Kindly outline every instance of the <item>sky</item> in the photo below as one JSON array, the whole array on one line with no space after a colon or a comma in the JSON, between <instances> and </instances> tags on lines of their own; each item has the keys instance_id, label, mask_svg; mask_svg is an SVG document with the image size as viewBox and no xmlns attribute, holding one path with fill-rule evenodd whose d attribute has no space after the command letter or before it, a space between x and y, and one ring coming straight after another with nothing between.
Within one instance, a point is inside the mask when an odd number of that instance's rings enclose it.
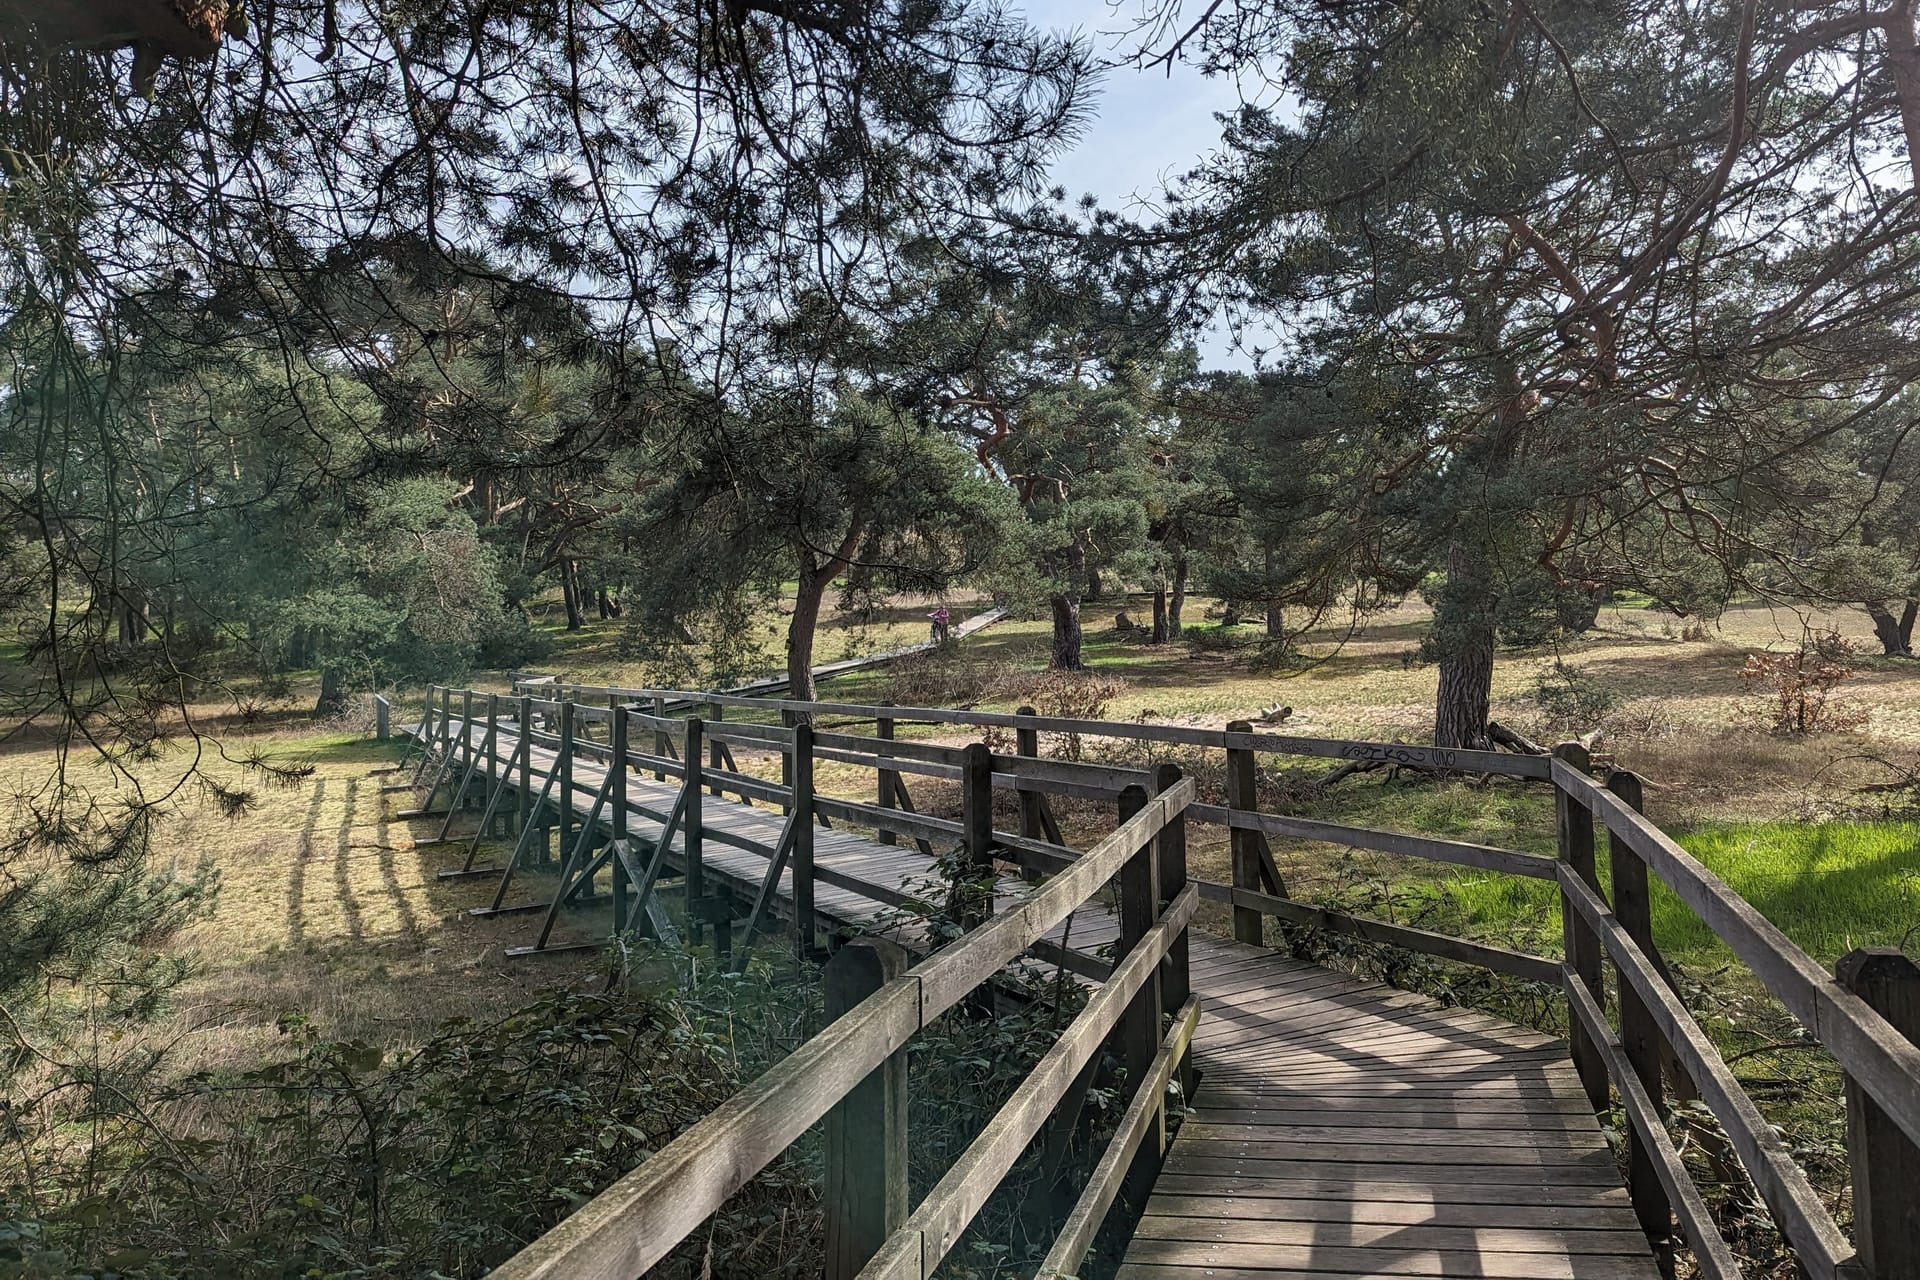
<instances>
[{"instance_id":1,"label":"sky","mask_svg":"<svg viewBox=\"0 0 1920 1280\"><path fill-rule=\"evenodd\" d=\"M1107 207L1139 213L1138 200L1153 200L1166 181L1188 170L1218 145L1221 129L1215 115L1237 109L1240 93L1229 77L1206 78L1188 65L1176 63L1171 69L1139 70L1118 67L1107 72L1095 105L1096 115L1077 144L1054 162L1053 178L1074 199L1091 192ZM1080 31L1092 38L1096 57L1118 59L1133 47L1120 37L1138 0L1116 9L1103 0L1030 0L1022 7L1029 22L1043 28ZM1199 341L1204 363L1217 367L1250 368L1251 360L1233 349L1222 333L1212 331Z\"/></svg>"},{"instance_id":2,"label":"sky","mask_svg":"<svg viewBox=\"0 0 1920 1280\"><path fill-rule=\"evenodd\" d=\"M1171 67L1147 71L1116 69L1108 71L1095 106L1098 114L1078 144L1055 163L1055 176L1073 198L1090 191L1107 204L1123 207L1135 195L1151 196L1166 179L1181 174L1217 145L1220 133L1215 113L1231 111L1239 104L1234 82L1224 77L1209 79L1182 63ZM1082 32L1092 39L1096 57L1121 58L1134 46L1121 36L1136 5L1128 4L1117 11L1104 0L1030 0L1023 8L1029 22L1038 27Z\"/></svg>"}]
</instances>

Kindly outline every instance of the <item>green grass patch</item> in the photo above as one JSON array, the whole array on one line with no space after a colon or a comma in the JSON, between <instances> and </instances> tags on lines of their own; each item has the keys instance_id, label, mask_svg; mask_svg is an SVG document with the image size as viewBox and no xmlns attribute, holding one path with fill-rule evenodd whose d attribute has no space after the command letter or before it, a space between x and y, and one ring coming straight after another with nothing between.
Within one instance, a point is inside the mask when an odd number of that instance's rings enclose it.
<instances>
[{"instance_id":1,"label":"green grass patch","mask_svg":"<svg viewBox=\"0 0 1920 1280\"><path fill-rule=\"evenodd\" d=\"M1771 822L1700 827L1677 836L1678 841L1812 956L1828 966L1855 946L1899 945L1920 928L1920 823L1898 820L1818 823ZM1683 962L1704 963L1725 955L1709 929L1665 886L1656 886L1653 907L1656 940Z\"/></svg>"}]
</instances>

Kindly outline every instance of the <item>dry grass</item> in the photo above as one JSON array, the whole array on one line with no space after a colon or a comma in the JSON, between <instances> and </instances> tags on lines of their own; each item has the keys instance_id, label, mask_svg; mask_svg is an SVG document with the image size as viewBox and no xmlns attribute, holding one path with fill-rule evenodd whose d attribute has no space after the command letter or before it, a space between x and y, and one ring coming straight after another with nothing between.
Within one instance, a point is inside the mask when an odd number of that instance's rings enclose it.
<instances>
[{"instance_id":1,"label":"dry grass","mask_svg":"<svg viewBox=\"0 0 1920 1280\"><path fill-rule=\"evenodd\" d=\"M398 759L399 746L336 733L304 733L291 727L228 742L230 752L259 747L277 764L310 766L311 773L292 784L262 786L250 811L233 818L187 795L162 826L160 856L183 872L206 860L219 872L219 888L211 911L179 940L196 960L195 975L175 994L174 1015L160 1032L172 1040L174 1065L183 1070L256 1062L284 1012L303 1012L328 1034L394 1045L413 1043L449 1017L498 1015L527 1002L542 987L587 979L595 970L591 957L505 961L501 948L522 942L537 918L472 919L466 909L490 900L494 878L441 880L437 872L461 865L466 843L419 847L439 831L440 820L395 820L391 815L413 802L410 793L381 794L388 777L372 773ZM43 749L10 752L3 764L10 785L42 780L53 767L53 753ZM158 784L179 771L177 757L144 768ZM245 776L236 766L218 763L205 767L230 781ZM75 766L75 776L101 786L105 771ZM505 850L485 843L478 862L488 863ZM575 913L571 930L590 928L586 913ZM456 821L455 833L472 829L465 818Z\"/></svg>"}]
</instances>

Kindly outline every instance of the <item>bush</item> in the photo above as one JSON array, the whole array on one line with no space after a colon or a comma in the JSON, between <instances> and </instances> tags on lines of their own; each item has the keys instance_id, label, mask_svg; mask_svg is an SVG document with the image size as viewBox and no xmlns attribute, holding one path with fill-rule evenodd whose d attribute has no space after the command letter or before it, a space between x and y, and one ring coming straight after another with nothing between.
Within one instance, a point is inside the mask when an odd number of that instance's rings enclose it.
<instances>
[{"instance_id":1,"label":"bush","mask_svg":"<svg viewBox=\"0 0 1920 1280\"><path fill-rule=\"evenodd\" d=\"M1739 675L1758 699L1752 715L1776 734L1798 736L1818 732L1843 732L1859 728L1868 718L1868 709L1833 699L1834 689L1857 675L1854 664L1858 646L1837 632L1808 633L1794 650L1786 654L1750 653Z\"/></svg>"},{"instance_id":2,"label":"bush","mask_svg":"<svg viewBox=\"0 0 1920 1280\"><path fill-rule=\"evenodd\" d=\"M890 664L883 688L883 699L902 706L940 707L961 707L973 705L992 695L1001 678L1000 667L967 650L949 647L905 656Z\"/></svg>"},{"instance_id":3,"label":"bush","mask_svg":"<svg viewBox=\"0 0 1920 1280\"><path fill-rule=\"evenodd\" d=\"M1227 626L1197 625L1184 628L1181 638L1198 652L1226 652L1258 646L1264 637L1260 633L1247 631L1237 626Z\"/></svg>"},{"instance_id":4,"label":"bush","mask_svg":"<svg viewBox=\"0 0 1920 1280\"><path fill-rule=\"evenodd\" d=\"M1539 674L1530 696L1548 726L1555 729L1588 729L1599 723L1615 707L1617 695L1612 685L1575 666L1556 659L1552 666Z\"/></svg>"},{"instance_id":5,"label":"bush","mask_svg":"<svg viewBox=\"0 0 1920 1280\"><path fill-rule=\"evenodd\" d=\"M1032 706L1041 716L1069 719L1102 719L1109 702L1128 688L1125 679L1085 671L1079 672L1050 669L1043 672L1010 681L1005 695ZM1047 735L1057 739L1057 751L1064 759L1075 760L1081 759L1082 743L1079 734Z\"/></svg>"},{"instance_id":6,"label":"bush","mask_svg":"<svg viewBox=\"0 0 1920 1280\"><path fill-rule=\"evenodd\" d=\"M392 1055L364 1042L323 1040L302 1018L282 1020L295 1052L247 1073L194 1077L168 1090L117 1078L111 1090L59 1091L36 1113L11 1118L42 1146L29 1168L38 1185L0 1187L0 1274L118 1274L128 1280L200 1280L226 1276L449 1277L482 1275L731 1095L738 1077L730 1045L703 1031L703 1018L676 1002L603 995L556 994L492 1024L452 1022L416 1050ZM811 1182L782 1161L729 1203L714 1235L714 1269L797 1276L810 1268L754 1225L763 1215L804 1216L816 1212ZM97 1133L82 1178L65 1157L66 1128ZM682 1269L698 1270L703 1233L685 1246Z\"/></svg>"}]
</instances>

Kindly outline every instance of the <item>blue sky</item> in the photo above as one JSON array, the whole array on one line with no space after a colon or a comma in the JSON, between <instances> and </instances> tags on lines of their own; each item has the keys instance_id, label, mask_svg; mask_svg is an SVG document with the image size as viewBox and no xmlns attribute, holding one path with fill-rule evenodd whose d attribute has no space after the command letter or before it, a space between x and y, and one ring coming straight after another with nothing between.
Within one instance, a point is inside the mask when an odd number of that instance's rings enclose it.
<instances>
[{"instance_id":1,"label":"blue sky","mask_svg":"<svg viewBox=\"0 0 1920 1280\"><path fill-rule=\"evenodd\" d=\"M1183 173L1216 147L1221 133L1216 114L1234 111L1239 102L1239 91L1229 77L1204 77L1188 65L1147 71L1119 68L1108 71L1095 106L1097 114L1078 143L1053 164L1053 178L1075 199L1090 191L1107 207L1137 212L1137 200L1154 201L1166 181ZM1132 48L1122 35L1140 0L1125 0L1118 11L1104 0L1029 0L1023 11L1033 25L1060 30L1078 30L1092 37L1097 57L1119 59ZM1233 350L1221 333L1205 334L1199 343L1205 365L1250 368L1250 358Z\"/></svg>"}]
</instances>

